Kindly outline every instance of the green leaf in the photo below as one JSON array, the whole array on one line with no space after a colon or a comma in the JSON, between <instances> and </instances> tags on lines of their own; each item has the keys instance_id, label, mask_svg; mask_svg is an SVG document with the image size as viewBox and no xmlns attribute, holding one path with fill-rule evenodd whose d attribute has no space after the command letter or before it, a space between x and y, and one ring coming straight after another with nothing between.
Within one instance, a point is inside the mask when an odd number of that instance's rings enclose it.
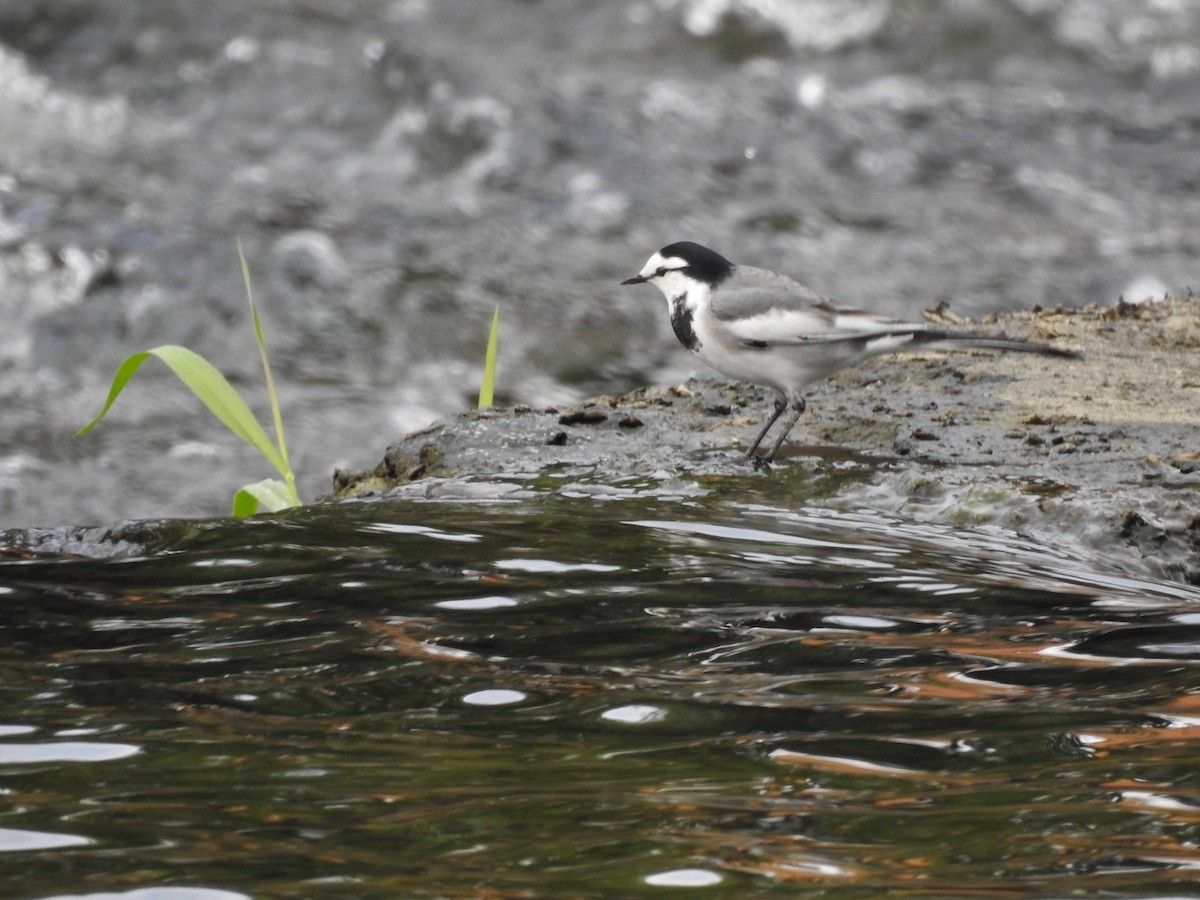
<instances>
[{"instance_id":1,"label":"green leaf","mask_svg":"<svg viewBox=\"0 0 1200 900\"><path fill-rule=\"evenodd\" d=\"M279 404L271 370L262 323L254 301L249 267L239 240L237 246L249 308L263 367L269 402L272 410L280 455L287 464L287 453Z\"/></svg>"},{"instance_id":2,"label":"green leaf","mask_svg":"<svg viewBox=\"0 0 1200 900\"><path fill-rule=\"evenodd\" d=\"M280 474L287 475L288 466L242 398L219 371L198 354L179 345L164 345L128 357L119 366L103 409L93 420L78 431L77 435L86 434L104 417L132 376L146 359L153 355L166 364L205 405L218 418L236 435L258 450Z\"/></svg>"},{"instance_id":3,"label":"green leaf","mask_svg":"<svg viewBox=\"0 0 1200 900\"><path fill-rule=\"evenodd\" d=\"M123 361L116 372L106 401L100 413L92 420L76 432L75 437L84 436L97 425L111 407L131 377L141 365L152 354L148 351L132 355Z\"/></svg>"},{"instance_id":4,"label":"green leaf","mask_svg":"<svg viewBox=\"0 0 1200 900\"><path fill-rule=\"evenodd\" d=\"M259 482L244 486L235 493L232 506L233 515L240 518L256 514L260 505L270 512L275 512L298 505L294 500L293 493L287 484L275 479L266 479Z\"/></svg>"},{"instance_id":5,"label":"green leaf","mask_svg":"<svg viewBox=\"0 0 1200 900\"><path fill-rule=\"evenodd\" d=\"M301 505L288 457L278 399L270 367L262 324L254 301L248 265L239 240L237 245L252 321L264 371L268 396L273 416L277 443L271 441L260 423L234 388L207 360L187 348L175 345L165 345L135 354L125 359L118 368L105 403L99 414L77 432L77 437L86 434L105 416L137 370L152 355L162 360L207 407L221 421L236 435L258 450L283 477L285 481L266 480L241 488L234 497L233 508L235 516L253 515L261 504L272 511Z\"/></svg>"},{"instance_id":6,"label":"green leaf","mask_svg":"<svg viewBox=\"0 0 1200 900\"><path fill-rule=\"evenodd\" d=\"M258 498L252 493L245 488L241 488L234 495L232 503L232 515L236 518L244 518L254 515L258 512L259 502Z\"/></svg>"},{"instance_id":7,"label":"green leaf","mask_svg":"<svg viewBox=\"0 0 1200 900\"><path fill-rule=\"evenodd\" d=\"M485 367L478 402L479 408L489 407L493 405L496 370L496 361L498 341L499 305L497 305L494 312L489 335L485 359Z\"/></svg>"},{"instance_id":8,"label":"green leaf","mask_svg":"<svg viewBox=\"0 0 1200 900\"><path fill-rule=\"evenodd\" d=\"M239 238L237 246L249 308L262 363L269 402L272 412L278 452L283 466L275 466L284 477L290 501L287 506L300 506L300 500L289 460L280 407L271 369L262 323L255 304L249 267Z\"/></svg>"}]
</instances>

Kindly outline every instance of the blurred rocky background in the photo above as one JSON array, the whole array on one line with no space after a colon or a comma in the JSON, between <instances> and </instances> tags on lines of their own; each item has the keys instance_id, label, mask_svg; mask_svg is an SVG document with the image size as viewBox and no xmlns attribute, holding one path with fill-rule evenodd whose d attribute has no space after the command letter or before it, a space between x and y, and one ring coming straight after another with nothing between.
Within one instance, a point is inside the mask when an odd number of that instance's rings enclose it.
<instances>
[{"instance_id":1,"label":"blurred rocky background","mask_svg":"<svg viewBox=\"0 0 1200 900\"><path fill-rule=\"evenodd\" d=\"M683 378L697 366L674 345L658 293L617 286L665 242L698 239L736 260L782 269L838 300L912 316L945 300L957 314L1159 297L1194 286L1200 231L1200 3L1195 0L762 0L206 0L202 3L113 0L8 0L0 5L0 527L94 523L129 517L223 515L234 488L273 473L214 420L160 364L148 362L106 421L84 439L71 434L98 411L117 363L131 352L180 342L212 359L268 418L236 252L239 238L247 253L281 391L293 460L307 498L327 490L334 466L371 466L392 438L474 404L492 308L502 306L498 402L543 405Z\"/></svg>"}]
</instances>

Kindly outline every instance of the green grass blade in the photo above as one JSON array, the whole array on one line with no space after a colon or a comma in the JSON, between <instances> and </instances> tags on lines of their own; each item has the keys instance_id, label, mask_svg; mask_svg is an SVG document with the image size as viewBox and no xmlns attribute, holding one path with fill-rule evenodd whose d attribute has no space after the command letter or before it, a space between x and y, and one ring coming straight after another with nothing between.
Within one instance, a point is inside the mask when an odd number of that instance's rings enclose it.
<instances>
[{"instance_id":1,"label":"green grass blade","mask_svg":"<svg viewBox=\"0 0 1200 900\"><path fill-rule=\"evenodd\" d=\"M497 305L494 312L489 335L485 359L485 367L478 402L479 409L493 406L496 371L496 360L498 343L499 305Z\"/></svg>"},{"instance_id":2,"label":"green grass blade","mask_svg":"<svg viewBox=\"0 0 1200 900\"><path fill-rule=\"evenodd\" d=\"M222 422L236 435L258 450L281 475L287 470L286 464L258 421L240 396L219 371L198 354L179 345L165 345L130 356L122 362L115 376L105 405L99 415L77 433L85 435L109 410L133 374L151 354L164 362L205 405Z\"/></svg>"},{"instance_id":3,"label":"green grass blade","mask_svg":"<svg viewBox=\"0 0 1200 900\"><path fill-rule=\"evenodd\" d=\"M282 461L282 467L276 466L277 470L283 475L291 501L289 505L294 506L300 505L300 500L295 484L295 478L290 465L282 420L281 410L272 375L262 323L255 304L249 267L239 238L237 246L248 302L264 372L269 403L271 407L279 457Z\"/></svg>"},{"instance_id":4,"label":"green grass blade","mask_svg":"<svg viewBox=\"0 0 1200 900\"><path fill-rule=\"evenodd\" d=\"M83 436L93 429L106 414L112 406L132 376L146 359L150 358L151 352L147 351L132 355L124 360L118 368L113 380L106 402L98 415L76 432L75 436Z\"/></svg>"},{"instance_id":5,"label":"green grass blade","mask_svg":"<svg viewBox=\"0 0 1200 900\"><path fill-rule=\"evenodd\" d=\"M261 506L272 513L298 505L293 502L292 492L288 485L276 479L266 479L259 482L245 486L238 490L233 498L232 511L234 516L240 518L256 514Z\"/></svg>"},{"instance_id":6,"label":"green grass blade","mask_svg":"<svg viewBox=\"0 0 1200 900\"><path fill-rule=\"evenodd\" d=\"M282 425L282 420L268 355L262 323L255 304L249 267L239 239L237 246L248 302L257 343L262 361L269 400L272 410L280 454L286 462L287 456L286 445Z\"/></svg>"}]
</instances>

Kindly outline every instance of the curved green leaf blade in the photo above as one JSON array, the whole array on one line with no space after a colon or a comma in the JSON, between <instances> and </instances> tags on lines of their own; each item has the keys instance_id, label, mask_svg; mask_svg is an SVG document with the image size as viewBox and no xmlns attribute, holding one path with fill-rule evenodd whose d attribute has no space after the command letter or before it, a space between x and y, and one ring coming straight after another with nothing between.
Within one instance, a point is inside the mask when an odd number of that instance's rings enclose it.
<instances>
[{"instance_id":1,"label":"curved green leaf blade","mask_svg":"<svg viewBox=\"0 0 1200 900\"><path fill-rule=\"evenodd\" d=\"M163 361L205 405L208 409L234 433L262 453L276 470L285 475L287 467L280 454L254 415L236 391L219 371L197 353L179 345L165 345L127 357L118 368L105 405L100 414L77 433L85 434L107 413L133 374L149 356L153 355Z\"/></svg>"},{"instance_id":2,"label":"curved green leaf blade","mask_svg":"<svg viewBox=\"0 0 1200 900\"><path fill-rule=\"evenodd\" d=\"M244 486L236 492L233 499L232 512L235 517L244 517L256 514L260 505L270 512L275 512L296 506L291 491L285 483L275 479L266 479L259 482Z\"/></svg>"},{"instance_id":3,"label":"curved green leaf blade","mask_svg":"<svg viewBox=\"0 0 1200 900\"><path fill-rule=\"evenodd\" d=\"M107 399L100 413L92 420L76 432L75 436L82 436L88 433L105 415L111 407L131 377L141 365L152 354L148 351L132 355L123 361L115 374Z\"/></svg>"}]
</instances>

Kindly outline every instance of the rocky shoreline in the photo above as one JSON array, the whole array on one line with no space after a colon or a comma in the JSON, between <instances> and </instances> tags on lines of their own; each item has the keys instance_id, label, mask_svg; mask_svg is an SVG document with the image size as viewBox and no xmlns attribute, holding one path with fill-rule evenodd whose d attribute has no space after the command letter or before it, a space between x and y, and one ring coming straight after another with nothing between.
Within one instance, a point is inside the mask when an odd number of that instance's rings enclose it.
<instances>
[{"instance_id":1,"label":"rocky shoreline","mask_svg":"<svg viewBox=\"0 0 1200 900\"><path fill-rule=\"evenodd\" d=\"M568 409L518 407L475 411L435 423L392 444L373 471L334 473L334 500L373 496L520 497L543 491L573 491L603 495L714 494L882 513L908 520L1017 531L1039 540L1086 547L1122 567L1200 584L1200 298L1188 295L1152 303L1051 311L1038 309L992 318L974 326L1081 350L1083 360L986 353L923 353L875 359L814 389L808 411L773 465L755 467L740 450L771 405L769 393L757 387L697 379L676 387L644 388L619 397L597 397ZM927 316L957 325L963 321L934 311Z\"/></svg>"},{"instance_id":2,"label":"rocky shoreline","mask_svg":"<svg viewBox=\"0 0 1200 900\"><path fill-rule=\"evenodd\" d=\"M394 442L371 471L336 471L328 504L371 498L483 502L530 502L559 497L708 505L715 517L748 506L882 516L900 528L912 523L968 530L984 538L997 530L1022 536L1053 554L1081 561L1104 579L1124 574L1200 585L1200 298L1191 296L1147 304L1017 313L972 324L1016 337L1048 341L1083 352L1082 360L986 352L924 353L875 359L812 390L808 411L772 465L755 465L742 452L771 406L770 392L755 386L699 378L678 386L640 388L621 396L598 396L569 408L483 409L444 419ZM164 549L189 531L189 520L138 520L99 526L0 531L0 553L128 556ZM959 325L944 312L929 317Z\"/></svg>"}]
</instances>

